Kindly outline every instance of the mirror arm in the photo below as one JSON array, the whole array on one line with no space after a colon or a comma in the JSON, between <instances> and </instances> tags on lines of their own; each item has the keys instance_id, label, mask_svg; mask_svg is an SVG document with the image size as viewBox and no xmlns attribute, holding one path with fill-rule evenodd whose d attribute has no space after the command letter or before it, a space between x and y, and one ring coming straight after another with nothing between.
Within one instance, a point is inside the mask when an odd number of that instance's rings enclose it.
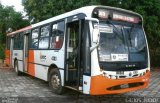
<instances>
[{"instance_id":1,"label":"mirror arm","mask_svg":"<svg viewBox=\"0 0 160 103\"><path fill-rule=\"evenodd\" d=\"M93 18L85 17L85 20L92 21L100 22L99 21L99 20L95 18Z\"/></svg>"},{"instance_id":2,"label":"mirror arm","mask_svg":"<svg viewBox=\"0 0 160 103\"><path fill-rule=\"evenodd\" d=\"M99 46L99 43L97 43L97 44L91 47L90 48L90 52L91 52Z\"/></svg>"}]
</instances>

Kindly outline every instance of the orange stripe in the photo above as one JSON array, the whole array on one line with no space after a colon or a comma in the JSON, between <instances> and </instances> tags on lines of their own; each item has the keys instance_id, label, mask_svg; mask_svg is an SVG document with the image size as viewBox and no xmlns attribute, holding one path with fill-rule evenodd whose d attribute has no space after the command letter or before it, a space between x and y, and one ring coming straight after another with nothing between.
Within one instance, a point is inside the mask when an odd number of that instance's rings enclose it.
<instances>
[{"instance_id":1,"label":"orange stripe","mask_svg":"<svg viewBox=\"0 0 160 103\"><path fill-rule=\"evenodd\" d=\"M145 88L148 86L149 79L150 75L150 71L148 71L144 76L140 77L133 78L129 79L121 79L117 80L115 79L113 80L101 75L97 76L95 76L91 77L91 81L90 94L93 95L97 95L112 94L123 93L131 91L140 89ZM118 85L130 83L134 83L137 82L142 82L145 84L141 86L128 88L116 90L108 90L106 89L117 85ZM143 81L144 79L148 79L147 81Z\"/></svg>"},{"instance_id":2,"label":"orange stripe","mask_svg":"<svg viewBox=\"0 0 160 103\"><path fill-rule=\"evenodd\" d=\"M28 30L32 28L32 26L28 26L26 27L25 27L21 29L15 31L7 34L7 36L9 36L20 32Z\"/></svg>"},{"instance_id":3,"label":"orange stripe","mask_svg":"<svg viewBox=\"0 0 160 103\"><path fill-rule=\"evenodd\" d=\"M35 76L35 65L30 63L29 63L28 68L28 72L27 70L28 74L29 74L33 76ZM34 50L29 50L29 58L28 56L29 62L30 62L34 63Z\"/></svg>"},{"instance_id":4,"label":"orange stripe","mask_svg":"<svg viewBox=\"0 0 160 103\"><path fill-rule=\"evenodd\" d=\"M6 58L5 56L6 64L9 65L10 65L10 50L6 50L5 52Z\"/></svg>"}]
</instances>

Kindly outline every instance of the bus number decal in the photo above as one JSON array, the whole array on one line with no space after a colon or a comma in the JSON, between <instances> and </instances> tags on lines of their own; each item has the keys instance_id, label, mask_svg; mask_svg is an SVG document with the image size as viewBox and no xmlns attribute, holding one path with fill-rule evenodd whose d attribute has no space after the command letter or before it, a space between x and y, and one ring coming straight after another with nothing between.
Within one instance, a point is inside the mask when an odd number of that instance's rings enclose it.
<instances>
[{"instance_id":1,"label":"bus number decal","mask_svg":"<svg viewBox=\"0 0 160 103\"><path fill-rule=\"evenodd\" d=\"M51 59L54 61L57 61L57 57L53 56L52 57Z\"/></svg>"},{"instance_id":2,"label":"bus number decal","mask_svg":"<svg viewBox=\"0 0 160 103\"><path fill-rule=\"evenodd\" d=\"M18 53L14 53L14 56L18 56Z\"/></svg>"},{"instance_id":3,"label":"bus number decal","mask_svg":"<svg viewBox=\"0 0 160 103\"><path fill-rule=\"evenodd\" d=\"M40 59L42 60L46 60L46 55L44 55L40 53Z\"/></svg>"}]
</instances>

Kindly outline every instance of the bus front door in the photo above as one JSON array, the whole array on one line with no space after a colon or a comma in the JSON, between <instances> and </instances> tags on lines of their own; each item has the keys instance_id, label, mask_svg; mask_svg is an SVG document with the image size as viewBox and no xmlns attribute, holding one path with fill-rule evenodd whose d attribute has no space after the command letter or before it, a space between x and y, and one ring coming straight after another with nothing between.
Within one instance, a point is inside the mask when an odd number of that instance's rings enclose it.
<instances>
[{"instance_id":1,"label":"bus front door","mask_svg":"<svg viewBox=\"0 0 160 103\"><path fill-rule=\"evenodd\" d=\"M81 72L80 68L81 69L80 65L81 63L81 51L80 53L81 49L81 26L82 20L78 20L80 21L75 21L67 24L67 34L66 41L67 39L66 44L67 42L66 49L66 64L65 81L65 86L67 87L71 87L71 88L76 90L80 90L80 81L81 79L79 78L82 78Z\"/></svg>"}]
</instances>

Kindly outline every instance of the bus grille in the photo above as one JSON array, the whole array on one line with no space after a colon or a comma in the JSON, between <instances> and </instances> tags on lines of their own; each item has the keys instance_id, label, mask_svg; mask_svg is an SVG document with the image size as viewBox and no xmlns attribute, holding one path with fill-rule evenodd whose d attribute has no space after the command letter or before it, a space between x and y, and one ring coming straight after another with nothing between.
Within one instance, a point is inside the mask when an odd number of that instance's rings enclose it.
<instances>
[{"instance_id":1,"label":"bus grille","mask_svg":"<svg viewBox=\"0 0 160 103\"><path fill-rule=\"evenodd\" d=\"M114 86L112 87L106 89L108 90L118 90L127 88L131 88L141 86L145 84L142 82L137 82L135 83L131 83L119 85ZM127 86L122 86L125 85Z\"/></svg>"}]
</instances>

